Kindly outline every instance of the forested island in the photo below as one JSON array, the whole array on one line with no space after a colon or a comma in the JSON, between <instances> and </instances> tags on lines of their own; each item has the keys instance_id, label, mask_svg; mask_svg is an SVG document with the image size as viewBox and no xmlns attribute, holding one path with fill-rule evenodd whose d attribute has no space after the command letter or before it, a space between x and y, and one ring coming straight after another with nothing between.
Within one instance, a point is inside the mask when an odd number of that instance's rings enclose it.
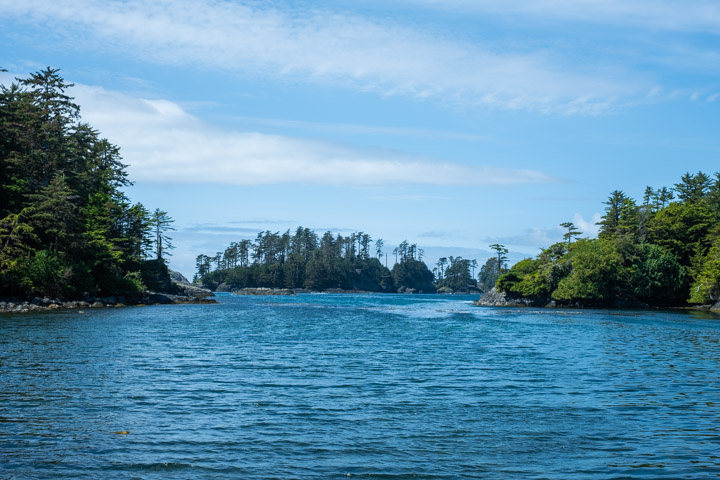
<instances>
[{"instance_id":1,"label":"forested island","mask_svg":"<svg viewBox=\"0 0 720 480\"><path fill-rule=\"evenodd\" d=\"M720 297L720 173L711 176L700 171L696 174L686 173L674 187L657 189L646 187L641 204L621 191L613 191L605 203L598 239L577 239L581 234L571 222L562 224L567 230L563 241L545 248L535 259L526 259L503 271L492 293L482 298L479 303L487 305L533 305L619 307L674 307L692 305L716 305Z\"/></svg>"},{"instance_id":2,"label":"forested island","mask_svg":"<svg viewBox=\"0 0 720 480\"><path fill-rule=\"evenodd\" d=\"M148 292L184 293L171 279L166 260L168 249L172 248L168 234L172 227L172 218L163 209L150 210L139 203L132 203L123 191L131 185L119 148L100 136L99 132L81 121L80 108L65 91L74 85L66 83L56 69L48 68L8 85L0 85L0 300L14 301L39 299L34 304L55 305L61 301L77 300L93 303L145 303L157 301Z\"/></svg>"},{"instance_id":3,"label":"forested island","mask_svg":"<svg viewBox=\"0 0 720 480\"><path fill-rule=\"evenodd\" d=\"M423 261L423 250L405 240L393 252L396 260L391 270L381 263L384 243L382 239L375 241L374 252L371 252L372 237L364 232L354 233L349 236L335 235L329 231L320 236L310 229L298 227L294 234L265 231L258 234L255 241L245 240L231 244L228 248L212 257L200 254L196 260L197 271L196 280L213 290L222 285L229 290L256 287L294 289L306 289L316 291L333 290L383 292L416 292L435 293L434 276Z\"/></svg>"},{"instance_id":4,"label":"forested island","mask_svg":"<svg viewBox=\"0 0 720 480\"><path fill-rule=\"evenodd\" d=\"M453 256L440 258L431 272L424 260L424 250L405 240L390 252L383 252L384 242L381 238L374 241L370 235L361 231L345 236L328 231L321 236L309 228L297 227L293 234L289 229L283 233L266 231L259 233L254 241L246 239L229 245L225 250L212 256L198 255L196 259L197 272L194 280L213 290L234 290L263 288L320 291L360 291L390 293L434 293L479 292L478 282L473 278L478 262ZM492 286L497 278L496 259L492 258L481 270L480 279ZM393 266L388 268L389 258L392 258Z\"/></svg>"}]
</instances>

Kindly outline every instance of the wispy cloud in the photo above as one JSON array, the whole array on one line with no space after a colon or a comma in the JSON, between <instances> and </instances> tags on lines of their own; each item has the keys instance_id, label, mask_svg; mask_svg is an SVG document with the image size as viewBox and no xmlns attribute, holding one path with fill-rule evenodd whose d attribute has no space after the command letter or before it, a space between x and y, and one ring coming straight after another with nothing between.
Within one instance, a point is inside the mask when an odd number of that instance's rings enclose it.
<instances>
[{"instance_id":1,"label":"wispy cloud","mask_svg":"<svg viewBox=\"0 0 720 480\"><path fill-rule=\"evenodd\" d=\"M553 182L553 178L534 170L519 170L481 165L467 165L413 156L402 152L259 133L230 131L204 123L170 101L140 99L94 87L79 85L73 91L83 108L83 119L98 129L114 143L122 146L122 152L133 179L149 182L184 183L211 183L245 185L292 183L336 185L426 184L435 185L504 185Z\"/></svg>"},{"instance_id":2,"label":"wispy cloud","mask_svg":"<svg viewBox=\"0 0 720 480\"><path fill-rule=\"evenodd\" d=\"M446 238L450 237L450 232L434 230L430 230L432 231L427 231L419 233L417 237L426 238L437 238L439 239ZM456 234L453 238L457 238Z\"/></svg>"},{"instance_id":3,"label":"wispy cloud","mask_svg":"<svg viewBox=\"0 0 720 480\"><path fill-rule=\"evenodd\" d=\"M186 232L210 234L220 234L218 235L235 234L250 235L258 233L259 230L255 228L229 227L221 225L207 224L201 224L197 225L193 225L182 228L182 231Z\"/></svg>"},{"instance_id":4,"label":"wispy cloud","mask_svg":"<svg viewBox=\"0 0 720 480\"><path fill-rule=\"evenodd\" d=\"M57 35L72 48L87 48L88 44L97 51L116 53L166 64L207 68L272 78L294 79L303 82L338 85L382 94L437 98L466 106L475 105L571 114L599 112L629 96L640 94L650 88L644 79L626 69L596 67L577 58L563 59L541 50L510 51L505 47L470 42L384 20L370 20L359 16L328 11L296 10L289 6L233 3L204 0L127 1L69 0L61 2L0 0L0 18L40 25Z\"/></svg>"},{"instance_id":5,"label":"wispy cloud","mask_svg":"<svg viewBox=\"0 0 720 480\"><path fill-rule=\"evenodd\" d=\"M502 244L511 247L532 247L543 248L562 240L562 230L558 227L535 227L526 229L521 234L499 237L490 237L485 240L488 242L493 242Z\"/></svg>"},{"instance_id":6,"label":"wispy cloud","mask_svg":"<svg viewBox=\"0 0 720 480\"><path fill-rule=\"evenodd\" d=\"M439 195L419 194L393 194L391 195L372 195L368 197L370 200L397 202L423 202L446 201L450 201L452 197Z\"/></svg>"},{"instance_id":7,"label":"wispy cloud","mask_svg":"<svg viewBox=\"0 0 720 480\"><path fill-rule=\"evenodd\" d=\"M597 224L601 219L601 215L598 211L592 215L591 220L585 220L581 214L575 213L573 218L573 222L578 229L582 232L582 237L588 237L592 238L597 237L599 231L599 227Z\"/></svg>"},{"instance_id":8,"label":"wispy cloud","mask_svg":"<svg viewBox=\"0 0 720 480\"><path fill-rule=\"evenodd\" d=\"M292 224L295 222L291 220L264 219L252 219L248 220L238 220L226 222L229 224L236 225L241 225L245 224L252 225L262 225L260 226L269 225L281 225Z\"/></svg>"},{"instance_id":9,"label":"wispy cloud","mask_svg":"<svg viewBox=\"0 0 720 480\"><path fill-rule=\"evenodd\" d=\"M559 226L549 227L535 227L527 229L522 234L497 238L489 238L485 240L517 247L533 247L544 248L554 243L561 241L566 230ZM599 229L596 223L600 221L601 213L594 213L591 219L587 221L580 213L575 213L572 222L582 233L581 237L593 238L597 236Z\"/></svg>"},{"instance_id":10,"label":"wispy cloud","mask_svg":"<svg viewBox=\"0 0 720 480\"><path fill-rule=\"evenodd\" d=\"M391 126L317 122L255 117L235 117L235 119L251 125L290 128L313 132L336 133L354 135L371 135L417 137L474 142L488 141L492 138L487 135L431 129L395 127Z\"/></svg>"},{"instance_id":11,"label":"wispy cloud","mask_svg":"<svg viewBox=\"0 0 720 480\"><path fill-rule=\"evenodd\" d=\"M403 3L411 3L439 8L505 15L523 15L541 18L545 20L554 18L565 20L579 21L596 24L632 26L658 30L701 32L719 35L720 31L720 4L712 0L685 0L681 2L669 0L515 0L511 2L498 0L397 0Z\"/></svg>"}]
</instances>

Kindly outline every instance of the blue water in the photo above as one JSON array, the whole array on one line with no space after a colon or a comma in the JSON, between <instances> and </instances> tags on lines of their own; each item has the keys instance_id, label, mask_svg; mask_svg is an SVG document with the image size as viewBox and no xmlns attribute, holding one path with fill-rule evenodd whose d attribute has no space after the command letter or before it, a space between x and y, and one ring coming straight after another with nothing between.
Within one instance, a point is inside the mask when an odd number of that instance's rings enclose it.
<instances>
[{"instance_id":1,"label":"blue water","mask_svg":"<svg viewBox=\"0 0 720 480\"><path fill-rule=\"evenodd\" d=\"M480 308L471 306L472 297L405 295L307 295L291 297L220 297L220 305L153 306L0 316L0 479L67 478L211 479L375 478L455 479L460 478L515 479L720 478L720 318L687 313Z\"/></svg>"}]
</instances>

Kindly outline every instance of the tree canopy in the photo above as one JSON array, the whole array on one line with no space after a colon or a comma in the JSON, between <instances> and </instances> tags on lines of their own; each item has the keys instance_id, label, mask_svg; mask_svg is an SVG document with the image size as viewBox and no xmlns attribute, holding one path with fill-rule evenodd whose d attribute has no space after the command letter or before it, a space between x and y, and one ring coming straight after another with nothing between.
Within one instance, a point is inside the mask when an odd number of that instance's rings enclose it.
<instances>
[{"instance_id":1,"label":"tree canopy","mask_svg":"<svg viewBox=\"0 0 720 480\"><path fill-rule=\"evenodd\" d=\"M695 174L686 173L672 189L647 187L641 205L621 191L613 191L605 203L605 213L600 222L599 238L570 241L575 234L574 226L568 222L561 225L568 230L564 242L547 247L536 259L524 259L498 278L496 286L509 295L529 299L541 304L553 301L559 304L608 306L617 305L643 305L660 306L683 305L688 303L705 304L720 300L720 173L713 177L699 172Z\"/></svg>"},{"instance_id":2,"label":"tree canopy","mask_svg":"<svg viewBox=\"0 0 720 480\"><path fill-rule=\"evenodd\" d=\"M167 268L162 260L146 261L146 256L151 253L153 244L150 213L141 203L132 204L124 191L131 185L118 148L81 120L79 107L67 92L73 85L65 82L58 70L49 67L8 85L0 85L0 290L1 294L27 298L36 295L48 295L66 298L79 298L86 294L135 296L167 277Z\"/></svg>"},{"instance_id":3,"label":"tree canopy","mask_svg":"<svg viewBox=\"0 0 720 480\"><path fill-rule=\"evenodd\" d=\"M404 240L394 251L397 261L390 270L379 261L383 254L384 240L378 239L375 243L374 256L371 246L373 237L363 232L355 232L348 236L336 235L329 231L320 236L310 229L298 226L294 233L289 230L283 233L267 231L258 233L254 241L246 239L232 243L223 251L212 256L201 254L196 257L196 280L213 290L223 283L232 289L259 287L322 290L332 289L383 292L412 291L435 292L434 275L422 260L423 250Z\"/></svg>"}]
</instances>

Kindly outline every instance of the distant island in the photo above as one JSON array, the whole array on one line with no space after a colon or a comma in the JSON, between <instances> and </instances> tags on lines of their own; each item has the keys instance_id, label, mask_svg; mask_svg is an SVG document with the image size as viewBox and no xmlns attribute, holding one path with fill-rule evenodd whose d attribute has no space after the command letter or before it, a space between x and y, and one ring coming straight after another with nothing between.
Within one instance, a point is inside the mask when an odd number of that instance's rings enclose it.
<instances>
[{"instance_id":1,"label":"distant island","mask_svg":"<svg viewBox=\"0 0 720 480\"><path fill-rule=\"evenodd\" d=\"M642 202L638 203L621 191L613 191L605 203L598 239L577 239L581 234L570 221L561 225L567 229L563 241L546 248L534 259L526 259L503 271L493 290L478 301L479 305L572 306L581 307L681 307L692 305L720 310L720 172L713 177L699 171L695 174L686 173L672 189L646 187Z\"/></svg>"},{"instance_id":2,"label":"distant island","mask_svg":"<svg viewBox=\"0 0 720 480\"><path fill-rule=\"evenodd\" d=\"M188 302L207 296L196 287L172 280L166 261L167 252L173 248L168 232L173 230L171 217L161 209L150 210L139 203L132 204L124 192L131 184L117 147L80 119L80 107L64 92L73 85L65 82L56 69L48 68L7 86L0 84L0 311L23 311L29 309L69 306Z\"/></svg>"},{"instance_id":3,"label":"distant island","mask_svg":"<svg viewBox=\"0 0 720 480\"><path fill-rule=\"evenodd\" d=\"M425 293L469 291L479 291L470 273L472 261L457 257L443 258L439 264L442 272L437 277L422 260L425 253L416 245L404 241L392 251L395 260L391 269L387 267L387 254L383 252L384 242L381 238L374 242L374 252L371 252L372 237L364 232L357 232L348 236L336 235L329 231L320 236L310 229L299 227L293 232L259 232L255 241L243 240L212 256L199 255L196 260L197 273L194 280L212 290L228 291L260 288L277 290L344 291L358 291L392 293ZM386 265L379 260L385 256ZM266 289L260 293L269 293Z\"/></svg>"}]
</instances>

